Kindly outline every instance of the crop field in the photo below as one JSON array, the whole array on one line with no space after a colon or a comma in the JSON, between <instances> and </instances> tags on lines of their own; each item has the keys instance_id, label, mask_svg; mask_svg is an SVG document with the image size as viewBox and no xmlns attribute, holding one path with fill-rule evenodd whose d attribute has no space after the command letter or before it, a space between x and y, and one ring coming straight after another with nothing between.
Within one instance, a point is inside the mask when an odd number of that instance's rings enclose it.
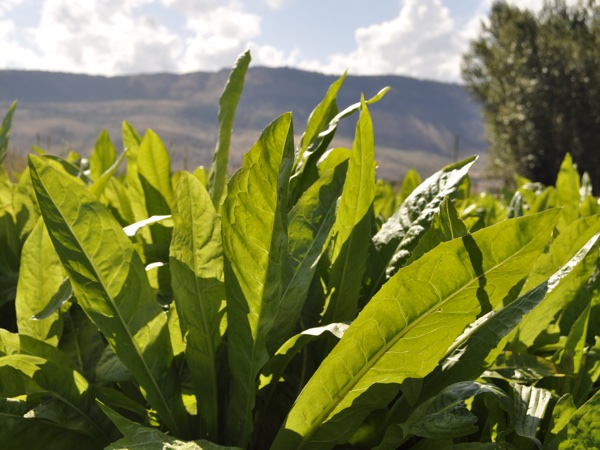
<instances>
[{"instance_id":1,"label":"crop field","mask_svg":"<svg viewBox=\"0 0 600 450\"><path fill-rule=\"evenodd\" d=\"M409 171L397 187L377 178L371 111L386 92L338 108L336 98L345 76L332 84L305 124L294 124L290 112L274 119L244 156L242 166L231 175L227 171L234 118L251 55L244 53L236 60L219 102L219 136L210 168L174 172L164 144L152 129L141 134L125 121L122 128L123 152L117 152L107 132L101 133L89 159L74 152L63 158L36 148L26 169L15 174L0 166L0 448L13 449L359 449L471 450L488 449L579 449L600 447L600 206L586 174L580 174L567 153L554 187L516 177L516 188L505 188L498 194L472 194L469 171L478 161L474 156L445 167L423 181L416 171ZM329 147L341 121L357 123L351 148ZM0 162L5 159L15 107L13 103L0 127Z\"/></svg>"}]
</instances>

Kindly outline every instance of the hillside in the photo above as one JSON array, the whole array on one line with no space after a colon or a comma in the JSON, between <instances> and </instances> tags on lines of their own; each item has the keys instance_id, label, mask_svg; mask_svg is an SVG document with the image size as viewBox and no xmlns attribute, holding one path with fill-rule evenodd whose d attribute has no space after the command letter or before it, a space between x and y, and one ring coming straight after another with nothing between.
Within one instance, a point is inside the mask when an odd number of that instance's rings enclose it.
<instances>
[{"instance_id":1,"label":"hillside","mask_svg":"<svg viewBox=\"0 0 600 450\"><path fill-rule=\"evenodd\" d=\"M11 138L11 150L25 153L34 144L59 153L71 148L85 155L89 154L98 134L103 128L107 129L118 147L121 122L126 119L142 132L150 127L161 136L179 166L209 165L217 134L217 118L218 99L228 75L228 70L211 73L200 72L182 75L164 74L106 77L59 73L5 70L0 72L0 106L4 111L13 99L19 101ZM399 178L409 167L415 167L425 175L452 161L455 136L460 136L460 157L485 152L483 129L478 106L470 100L462 86L395 76L378 76L362 77L348 76L339 94L338 103L341 109L359 100L361 92L370 97L387 85L392 88L382 101L370 108L373 118L380 175L389 179ZM293 111L296 134L301 134L309 114L336 77L285 68L278 69L257 67L249 70L237 114L232 145L232 166L237 166L264 126L284 111ZM350 146L355 122L350 118L341 129L334 145Z\"/></svg>"}]
</instances>

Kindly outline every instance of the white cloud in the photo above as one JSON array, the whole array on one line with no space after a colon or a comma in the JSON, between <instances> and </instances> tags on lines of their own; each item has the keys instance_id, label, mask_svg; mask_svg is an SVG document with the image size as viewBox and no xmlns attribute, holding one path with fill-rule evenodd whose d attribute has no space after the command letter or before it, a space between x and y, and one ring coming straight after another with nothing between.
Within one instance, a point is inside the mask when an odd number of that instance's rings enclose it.
<instances>
[{"instance_id":1,"label":"white cloud","mask_svg":"<svg viewBox=\"0 0 600 450\"><path fill-rule=\"evenodd\" d=\"M265 3L271 8L276 10L281 9L286 0L265 0Z\"/></svg>"},{"instance_id":2,"label":"white cloud","mask_svg":"<svg viewBox=\"0 0 600 450\"><path fill-rule=\"evenodd\" d=\"M357 29L355 33L356 49L349 53L338 53L330 56L327 64L320 64L315 61L304 61L299 64L308 69L316 69L328 72L340 73L346 69L355 74L400 74L418 77L458 81L459 77L458 65L463 44L463 40L460 35L447 7L439 0L404 0L398 16L391 20Z\"/></svg>"},{"instance_id":3,"label":"white cloud","mask_svg":"<svg viewBox=\"0 0 600 450\"><path fill-rule=\"evenodd\" d=\"M185 51L179 66L180 70L187 72L199 70L215 70L225 67L229 67L240 53L246 50L250 42L261 34L261 20L259 16L246 12L240 4L235 1L226 6L221 6L198 15L187 17L186 29L193 35L185 40Z\"/></svg>"},{"instance_id":4,"label":"white cloud","mask_svg":"<svg viewBox=\"0 0 600 450\"><path fill-rule=\"evenodd\" d=\"M35 31L35 39L40 55L40 65L46 69L112 75L116 74L165 70L176 70L176 59L181 50L180 38L150 16L137 14L136 7L153 0L89 0L85 2L73 2L69 0L46 0L42 8L40 24Z\"/></svg>"},{"instance_id":5,"label":"white cloud","mask_svg":"<svg viewBox=\"0 0 600 450\"><path fill-rule=\"evenodd\" d=\"M44 0L40 12L40 22L34 27L16 32L14 22L2 19L2 13L23 0L0 0L0 67L11 67L110 75L159 71L186 72L201 70L214 70L231 66L237 55L247 49L251 41L261 34L260 17L245 11L241 3L234 0L224 5L217 0L89 0L78 2L67 0ZM172 30L161 21L160 10L142 7L161 4L181 14L185 21L185 30ZM263 59L274 58L280 60L284 57L268 47L259 47Z\"/></svg>"}]
</instances>

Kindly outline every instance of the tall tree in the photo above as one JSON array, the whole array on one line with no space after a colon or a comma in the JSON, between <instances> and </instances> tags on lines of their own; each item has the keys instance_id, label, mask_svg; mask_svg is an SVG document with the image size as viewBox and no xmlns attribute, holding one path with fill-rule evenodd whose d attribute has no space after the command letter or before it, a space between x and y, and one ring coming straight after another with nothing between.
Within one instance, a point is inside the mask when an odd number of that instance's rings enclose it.
<instances>
[{"instance_id":1,"label":"tall tree","mask_svg":"<svg viewBox=\"0 0 600 450\"><path fill-rule=\"evenodd\" d=\"M580 170L589 172L596 194L600 188L600 8L596 0L588 0L569 7L564 0L546 1L539 14L499 1L494 3L477 39L471 42L469 51L463 57L462 75L471 94L482 103L491 155L491 167L496 174L507 178L517 173L549 185L554 181L565 153L570 151Z\"/></svg>"}]
</instances>

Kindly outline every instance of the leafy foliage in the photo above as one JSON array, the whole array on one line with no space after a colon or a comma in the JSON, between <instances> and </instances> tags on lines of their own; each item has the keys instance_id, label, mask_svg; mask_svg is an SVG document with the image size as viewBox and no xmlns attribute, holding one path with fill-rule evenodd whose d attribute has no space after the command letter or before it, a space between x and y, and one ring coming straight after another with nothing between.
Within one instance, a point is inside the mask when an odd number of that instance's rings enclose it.
<instances>
[{"instance_id":1,"label":"leafy foliage","mask_svg":"<svg viewBox=\"0 0 600 450\"><path fill-rule=\"evenodd\" d=\"M553 184L566 151L571 152L580 169L589 173L597 194L600 186L600 155L597 150L600 140L597 123L600 119L600 105L598 101L600 89L600 56L597 43L600 36L600 5L594 0L569 5L563 0L545 1L541 12L537 15L528 10L499 1L493 3L487 23L482 25L480 36L473 41L463 60L463 77L470 92L482 103L487 134L492 154L492 168L500 175L512 180L512 174L517 173L545 184Z\"/></svg>"},{"instance_id":2,"label":"leafy foliage","mask_svg":"<svg viewBox=\"0 0 600 450\"><path fill-rule=\"evenodd\" d=\"M89 161L76 154L63 158L39 152L15 183L0 168L0 245L0 305L3 315L0 337L0 441L11 448L185 448L189 449L474 448L561 448L600 444L591 423L596 419L600 370L600 287L599 282L600 207L588 177L580 178L569 155L563 160L555 189L518 177L516 190L499 196L470 194L468 173L475 156L444 168L424 181L412 170L397 189L376 177L375 149L370 111L386 91L338 111L336 98L345 76L336 81L311 116L299 143L295 146L292 114L286 113L267 126L232 178L225 178L231 128L250 55L244 53L235 65L221 101L221 132L211 171L173 172L162 140L150 129L142 136L125 122L122 135L126 150L119 156L105 131L100 135ZM358 113L353 149L330 148L339 122ZM3 122L2 137L8 139L14 105ZM115 169L127 161L123 177Z\"/></svg>"}]
</instances>

